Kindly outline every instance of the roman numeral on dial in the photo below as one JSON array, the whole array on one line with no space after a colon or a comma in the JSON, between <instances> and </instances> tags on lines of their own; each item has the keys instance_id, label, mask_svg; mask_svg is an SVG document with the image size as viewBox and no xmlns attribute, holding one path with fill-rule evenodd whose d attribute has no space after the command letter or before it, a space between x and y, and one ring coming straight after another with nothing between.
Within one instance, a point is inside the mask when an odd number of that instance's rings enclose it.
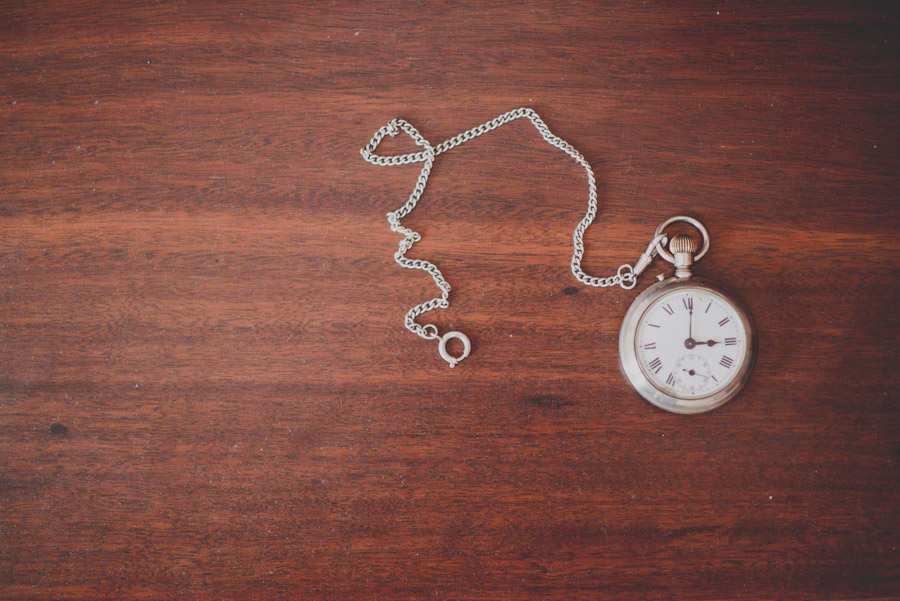
<instances>
[{"instance_id":1,"label":"roman numeral on dial","mask_svg":"<svg viewBox=\"0 0 900 601\"><path fill-rule=\"evenodd\" d=\"M720 361L720 365L724 366L726 368L730 368L733 366L734 362L731 358L727 356L723 356L721 360Z\"/></svg>"},{"instance_id":2,"label":"roman numeral on dial","mask_svg":"<svg viewBox=\"0 0 900 601\"><path fill-rule=\"evenodd\" d=\"M693 309L693 298L691 297L687 297L682 299L686 310L692 311Z\"/></svg>"},{"instance_id":3,"label":"roman numeral on dial","mask_svg":"<svg viewBox=\"0 0 900 601\"><path fill-rule=\"evenodd\" d=\"M674 311L669 304L667 304L662 306L663 310L666 311L667 314L672 315L674 314Z\"/></svg>"},{"instance_id":4,"label":"roman numeral on dial","mask_svg":"<svg viewBox=\"0 0 900 601\"><path fill-rule=\"evenodd\" d=\"M655 373L659 373L660 369L661 371L662 364L661 360L658 358L654 358L649 364L650 369Z\"/></svg>"},{"instance_id":5,"label":"roman numeral on dial","mask_svg":"<svg viewBox=\"0 0 900 601\"><path fill-rule=\"evenodd\" d=\"M725 345L728 346L736 346L737 344L737 339L735 338L725 338Z\"/></svg>"},{"instance_id":6,"label":"roman numeral on dial","mask_svg":"<svg viewBox=\"0 0 900 601\"><path fill-rule=\"evenodd\" d=\"M649 343L644 345L643 348L647 350L651 350L656 349L656 344L654 341L653 343Z\"/></svg>"},{"instance_id":7,"label":"roman numeral on dial","mask_svg":"<svg viewBox=\"0 0 900 601\"><path fill-rule=\"evenodd\" d=\"M729 322L730 322L730 317L727 317L718 322L719 327L723 326Z\"/></svg>"},{"instance_id":8,"label":"roman numeral on dial","mask_svg":"<svg viewBox=\"0 0 900 601\"><path fill-rule=\"evenodd\" d=\"M674 374L670 373L667 378L666 383L667 385L672 386L675 384L675 380L673 375Z\"/></svg>"}]
</instances>

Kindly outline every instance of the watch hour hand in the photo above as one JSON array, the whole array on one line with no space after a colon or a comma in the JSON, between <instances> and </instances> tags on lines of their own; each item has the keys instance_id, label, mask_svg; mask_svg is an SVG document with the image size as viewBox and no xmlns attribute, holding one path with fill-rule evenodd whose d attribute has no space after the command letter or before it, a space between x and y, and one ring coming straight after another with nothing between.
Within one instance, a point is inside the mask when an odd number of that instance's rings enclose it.
<instances>
[{"instance_id":1,"label":"watch hour hand","mask_svg":"<svg viewBox=\"0 0 900 601\"><path fill-rule=\"evenodd\" d=\"M688 337L690 338L686 339L684 344L687 349L692 349L699 345L707 345L711 347L716 344L720 344L720 341L708 340L710 341L696 341L692 338Z\"/></svg>"}]
</instances>

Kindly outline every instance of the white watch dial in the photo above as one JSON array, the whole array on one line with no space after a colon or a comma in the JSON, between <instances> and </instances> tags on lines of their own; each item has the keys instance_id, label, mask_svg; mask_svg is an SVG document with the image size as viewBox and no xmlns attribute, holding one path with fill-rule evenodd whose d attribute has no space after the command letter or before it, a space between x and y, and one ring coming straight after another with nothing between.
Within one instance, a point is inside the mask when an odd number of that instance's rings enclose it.
<instances>
[{"instance_id":1,"label":"white watch dial","mask_svg":"<svg viewBox=\"0 0 900 601\"><path fill-rule=\"evenodd\" d=\"M635 337L635 353L641 371L657 389L672 396L689 399L706 397L723 389L735 378L746 359L747 333L735 307L718 294L702 289L682 289L664 295L651 304L640 318Z\"/></svg>"}]
</instances>

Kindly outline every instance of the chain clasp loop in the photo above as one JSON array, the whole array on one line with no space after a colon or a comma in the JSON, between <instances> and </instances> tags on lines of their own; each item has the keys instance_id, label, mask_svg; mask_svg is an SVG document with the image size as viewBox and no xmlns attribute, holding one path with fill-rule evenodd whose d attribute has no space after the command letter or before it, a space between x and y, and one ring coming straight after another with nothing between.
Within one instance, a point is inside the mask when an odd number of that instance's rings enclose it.
<instances>
[{"instance_id":1,"label":"chain clasp loop","mask_svg":"<svg viewBox=\"0 0 900 601\"><path fill-rule=\"evenodd\" d=\"M467 336L461 332L455 331L451 331L442 336L439 343L439 352L442 358L448 362L450 367L452 368L467 357L470 353L471 349L471 343ZM458 357L454 357L446 350L446 345L449 340L454 338L461 340L464 346L462 354Z\"/></svg>"}]
</instances>

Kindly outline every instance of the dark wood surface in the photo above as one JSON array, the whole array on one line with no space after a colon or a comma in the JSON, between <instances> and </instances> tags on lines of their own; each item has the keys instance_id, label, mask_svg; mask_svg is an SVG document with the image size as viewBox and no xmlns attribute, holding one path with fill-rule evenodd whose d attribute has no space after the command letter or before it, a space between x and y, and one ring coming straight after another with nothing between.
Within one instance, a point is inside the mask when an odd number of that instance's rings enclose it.
<instances>
[{"instance_id":1,"label":"dark wood surface","mask_svg":"<svg viewBox=\"0 0 900 601\"><path fill-rule=\"evenodd\" d=\"M900 597L898 358L899 13L894 3L574 3L106 2L3 2L0 22L0 599L594 600L599 599L892 599ZM402 269L391 260L399 240L384 220L410 193L419 167L374 167L362 161L358 151L390 118L405 117L434 143L518 106L530 106L595 165L601 212L587 235L586 271L606 275L638 256L658 222L678 212L700 217L712 233L713 249L696 270L735 289L754 313L760 330L760 362L740 397L712 413L688 418L658 411L631 391L618 369L617 330L629 303L668 266L657 261L634 292L582 288L570 274L571 233L587 205L584 172L521 120L438 158L423 202L405 222L425 236L410 255L436 261L454 287L451 308L431 315L442 330L461 329L473 339L473 356L451 371L428 343L403 329L404 311L436 293L427 275ZM400 137L385 152L412 147Z\"/></svg>"}]
</instances>

